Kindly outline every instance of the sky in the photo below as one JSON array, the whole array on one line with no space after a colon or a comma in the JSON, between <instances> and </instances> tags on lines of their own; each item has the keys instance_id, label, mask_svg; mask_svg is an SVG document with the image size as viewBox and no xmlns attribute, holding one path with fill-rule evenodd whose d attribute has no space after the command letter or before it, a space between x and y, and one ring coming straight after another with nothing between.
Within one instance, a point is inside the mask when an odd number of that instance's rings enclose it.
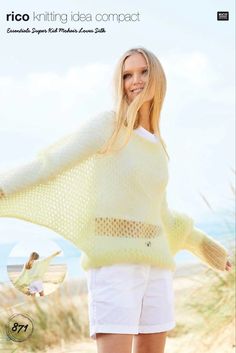
<instances>
[{"instance_id":1,"label":"sky","mask_svg":"<svg viewBox=\"0 0 236 353\"><path fill-rule=\"evenodd\" d=\"M235 72L234 65L235 57L234 2L230 0L222 7L222 1L204 1L192 2L181 0L177 3L169 0L129 2L122 0L118 3L102 0L94 6L94 1L89 0L85 2L53 0L49 4L44 0L37 3L31 0L13 1L1 3L1 22L0 26L1 42L0 71L0 171L3 173L9 169L33 159L38 151L65 135L77 129L86 120L102 111L113 109L113 73L119 57L129 48L139 46L145 47L155 53L161 62L167 77L167 93L161 115L161 131L166 142L171 160L169 165L170 177L168 188L168 200L171 207L187 213L198 222L208 217L209 209L201 194L207 198L215 212L232 209L232 191L230 186L234 179L234 165L235 123L234 116ZM90 13L94 17L96 13L109 14L134 14L139 13L140 21L123 23L113 22L74 22L63 24L58 21L37 23L30 21L26 23L6 21L6 13L42 13L53 11L57 13ZM5 30L29 27L41 29L50 27L71 28L105 28L107 33L87 34L7 34ZM21 225L19 230L19 221L4 219L0 224L0 233L4 235L4 242L16 241L19 233L23 239L34 225ZM216 21L216 11L230 11L230 21Z\"/></svg>"},{"instance_id":2,"label":"sky","mask_svg":"<svg viewBox=\"0 0 236 353\"><path fill-rule=\"evenodd\" d=\"M33 244L34 252L35 250L38 254L39 252L40 257L46 257L51 255L57 251L61 251L61 250L56 243L50 240L46 240L46 245L41 241L35 239ZM32 250L32 246L31 242L28 242L24 241L19 243L11 250L11 251L9 255L11 257L27 257L31 254ZM63 255L62 251L58 256L62 256Z\"/></svg>"}]
</instances>

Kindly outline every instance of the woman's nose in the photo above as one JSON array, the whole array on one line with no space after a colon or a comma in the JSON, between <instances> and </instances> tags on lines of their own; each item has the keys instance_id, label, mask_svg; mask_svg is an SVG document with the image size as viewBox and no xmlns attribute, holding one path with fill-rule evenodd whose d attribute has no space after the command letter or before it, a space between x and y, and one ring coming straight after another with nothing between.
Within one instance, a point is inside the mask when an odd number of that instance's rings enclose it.
<instances>
[{"instance_id":1,"label":"woman's nose","mask_svg":"<svg viewBox=\"0 0 236 353\"><path fill-rule=\"evenodd\" d=\"M142 78L140 74L137 74L133 76L133 83L142 83Z\"/></svg>"}]
</instances>

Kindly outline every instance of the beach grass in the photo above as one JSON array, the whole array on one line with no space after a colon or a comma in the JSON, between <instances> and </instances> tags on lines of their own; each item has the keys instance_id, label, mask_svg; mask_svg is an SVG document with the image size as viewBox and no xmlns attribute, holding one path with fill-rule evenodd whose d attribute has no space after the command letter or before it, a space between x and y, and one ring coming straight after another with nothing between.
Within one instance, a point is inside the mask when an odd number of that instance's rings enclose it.
<instances>
[{"instance_id":1,"label":"beach grass","mask_svg":"<svg viewBox=\"0 0 236 353\"><path fill-rule=\"evenodd\" d=\"M19 295L16 293L14 288L8 289L7 287L5 293L8 297L8 303L5 303L5 307L1 306L0 325L3 330L6 323L11 315L18 313L29 316L33 320L34 328L34 332L30 338L18 345L19 352L41 352L50 347L56 346L60 343L69 342L72 340L82 339L88 336L87 298L87 296L82 294L75 296L70 295L70 289L68 283L65 283L55 292L43 298L20 296L21 305L19 305ZM80 285L73 283L73 287Z\"/></svg>"},{"instance_id":2,"label":"beach grass","mask_svg":"<svg viewBox=\"0 0 236 353\"><path fill-rule=\"evenodd\" d=\"M177 324L173 331L169 331L169 341L167 342L166 353L178 352L191 353L199 352L204 353L232 353L235 349L235 256L232 260L233 266L232 271L228 273L221 273L208 269L201 271L198 275L193 277L192 280L197 282L189 286L188 290L184 289L176 296L176 310Z\"/></svg>"},{"instance_id":3,"label":"beach grass","mask_svg":"<svg viewBox=\"0 0 236 353\"><path fill-rule=\"evenodd\" d=\"M169 349L167 343L167 347L166 353L173 353L177 352L192 353L198 352L205 353L232 353L236 351L235 338L235 334L236 328L235 323L236 303L235 294L236 290L235 285L235 262L236 258L235 249L235 234L231 234L227 246L230 256L230 260L232 267L230 272L215 271L207 267L201 270L197 276L192 276L192 284L189 285L188 291L182 291L182 295L177 298L176 315L178 319L177 327L169 333L169 338L175 338L174 342L169 341ZM213 211L213 207L205 195L201 195L209 208ZM230 187L232 192L232 201L235 201L235 189L231 183ZM228 213L235 223L235 208ZM233 170L234 176L236 172Z\"/></svg>"}]
</instances>

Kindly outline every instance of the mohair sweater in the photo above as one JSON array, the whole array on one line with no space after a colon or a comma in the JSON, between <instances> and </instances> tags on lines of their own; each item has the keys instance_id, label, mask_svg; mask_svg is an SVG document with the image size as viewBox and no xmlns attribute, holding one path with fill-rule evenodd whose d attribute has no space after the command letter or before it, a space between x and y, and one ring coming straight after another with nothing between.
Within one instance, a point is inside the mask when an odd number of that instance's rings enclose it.
<instances>
[{"instance_id":1,"label":"mohair sweater","mask_svg":"<svg viewBox=\"0 0 236 353\"><path fill-rule=\"evenodd\" d=\"M46 257L46 258L34 261L31 269L26 269L25 266L23 268L20 274L14 283L14 286L21 290L23 290L27 288L33 281L40 280L42 281L44 275L47 271L50 263L52 259L57 255L53 254L50 256Z\"/></svg>"},{"instance_id":2,"label":"mohair sweater","mask_svg":"<svg viewBox=\"0 0 236 353\"><path fill-rule=\"evenodd\" d=\"M186 249L193 253L214 270L225 270L228 254L227 248L194 226L192 218L185 214L169 209L167 201L168 167L168 160L160 137L155 143L133 132L127 145L122 149L106 156L102 156L97 153L113 132L116 122L114 112L104 112L86 122L79 130L41 152L33 161L2 174L0 178L0 188L5 192L5 197L0 199L0 217L14 217L47 227L58 233L76 245L82 251L81 264L84 270L119 263L140 263L176 270L174 256L180 249ZM117 142L121 142L125 126Z\"/></svg>"}]
</instances>

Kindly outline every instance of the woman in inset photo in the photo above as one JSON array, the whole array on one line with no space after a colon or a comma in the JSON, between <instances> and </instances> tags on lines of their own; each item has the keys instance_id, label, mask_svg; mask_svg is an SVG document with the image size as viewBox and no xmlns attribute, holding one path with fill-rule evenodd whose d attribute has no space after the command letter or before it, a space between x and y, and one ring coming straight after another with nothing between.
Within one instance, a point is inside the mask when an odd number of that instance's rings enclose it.
<instances>
[{"instance_id":1,"label":"woman in inset photo","mask_svg":"<svg viewBox=\"0 0 236 353\"><path fill-rule=\"evenodd\" d=\"M194 221L187 215L170 209L167 200L167 187L169 178L167 145L162 136L160 122L161 112L166 92L166 77L159 59L150 51L144 48L136 48L126 51L119 60L115 74L115 87L116 99L114 111L100 113L83 125L80 129L41 152L36 159L0 177L2 196L0 203L0 216L5 217L17 217L50 228L75 244L82 252L81 266L87 271L88 287L88 306L91 338L96 339L99 353L131 353L133 344L134 352L163 353L168 332L176 326L174 311L173 275L176 268L174 257L180 249L187 249L198 257L213 270L231 271L228 250L214 238L194 226ZM189 162L183 157L183 177L184 175L184 164Z\"/></svg>"},{"instance_id":2,"label":"woman in inset photo","mask_svg":"<svg viewBox=\"0 0 236 353\"><path fill-rule=\"evenodd\" d=\"M61 253L61 251L58 251L43 259L39 259L39 254L36 252L32 252L28 260L25 264L22 271L17 279L13 282L14 286L26 294L34 297L37 293L41 296L44 296L43 278L49 267L51 260L55 257Z\"/></svg>"},{"instance_id":3,"label":"woman in inset photo","mask_svg":"<svg viewBox=\"0 0 236 353\"><path fill-rule=\"evenodd\" d=\"M40 296L44 296L43 285L43 283L41 279L34 279L34 281L30 283L30 284L28 288L28 294L32 296L35 296L36 293L39 293ZM39 255L37 252L33 252L30 256L29 260L25 265L25 272L28 273L30 272L27 270L31 270L33 265L34 263L35 265L35 261L39 259Z\"/></svg>"}]
</instances>

